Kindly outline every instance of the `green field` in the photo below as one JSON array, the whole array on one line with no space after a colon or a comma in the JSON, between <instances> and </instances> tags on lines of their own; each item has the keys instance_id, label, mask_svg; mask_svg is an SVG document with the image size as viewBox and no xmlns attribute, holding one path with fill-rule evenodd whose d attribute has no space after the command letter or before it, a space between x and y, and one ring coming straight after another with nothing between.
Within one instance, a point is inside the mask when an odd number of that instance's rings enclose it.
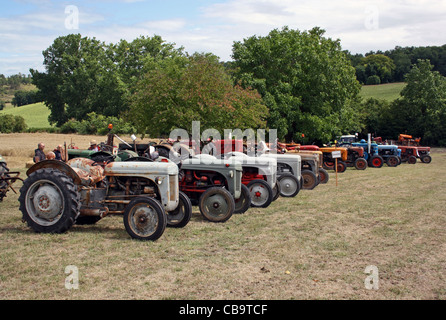
<instances>
[{"instance_id":1,"label":"green field","mask_svg":"<svg viewBox=\"0 0 446 320\"><path fill-rule=\"evenodd\" d=\"M10 114L16 116L22 116L25 120L25 121L29 128L47 128L51 127L48 121L48 117L51 111L45 106L43 102L41 103L32 104L19 107L8 107L1 111L0 110L0 115L5 114Z\"/></svg>"},{"instance_id":2,"label":"green field","mask_svg":"<svg viewBox=\"0 0 446 320\"><path fill-rule=\"evenodd\" d=\"M405 87L406 83L389 83L391 84L373 85L362 86L360 96L366 99L373 98L378 99L382 99L390 101L397 99L400 95L401 90Z\"/></svg>"}]
</instances>

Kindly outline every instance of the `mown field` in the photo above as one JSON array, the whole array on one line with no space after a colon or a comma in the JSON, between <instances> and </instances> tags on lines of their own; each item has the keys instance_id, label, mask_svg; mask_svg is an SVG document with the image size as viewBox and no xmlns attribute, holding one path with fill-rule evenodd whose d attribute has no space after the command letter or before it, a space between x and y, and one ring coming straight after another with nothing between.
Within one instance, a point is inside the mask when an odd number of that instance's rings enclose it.
<instances>
[{"instance_id":1,"label":"mown field","mask_svg":"<svg viewBox=\"0 0 446 320\"><path fill-rule=\"evenodd\" d=\"M362 86L360 96L365 99L373 98L378 99L382 99L386 100L390 102L400 97L401 90L405 87L406 83L389 83L391 84L371 85Z\"/></svg>"},{"instance_id":2,"label":"mown field","mask_svg":"<svg viewBox=\"0 0 446 320\"><path fill-rule=\"evenodd\" d=\"M432 164L401 165L395 168L368 169L360 172L350 168L344 173L338 175L338 188L335 182L335 174L331 172L328 184L320 185L313 190L303 190L294 198L280 198L265 209L251 209L243 215L235 215L224 224L210 223L203 219L195 206L191 222L183 229L168 229L157 242L140 242L131 239L124 228L121 216L107 217L92 226L75 226L66 233L58 235L36 234L22 223L16 195L11 191L0 205L0 299L182 299L203 300L226 299L268 300L295 299L446 299L446 217L443 212L446 201L445 161L446 149L435 149ZM30 151L39 140L45 140L47 145L72 138L67 136L24 136L17 136L23 144L22 149ZM66 266L76 266L79 271L79 288L74 290L65 289ZM366 268L373 265L378 268L379 289L369 290L365 288ZM11 154L6 159L25 176L23 161L15 158L13 147L9 146ZM14 135L0 135L0 155L5 145L14 143ZM14 187L18 190L22 183L18 182Z\"/></svg>"}]
</instances>

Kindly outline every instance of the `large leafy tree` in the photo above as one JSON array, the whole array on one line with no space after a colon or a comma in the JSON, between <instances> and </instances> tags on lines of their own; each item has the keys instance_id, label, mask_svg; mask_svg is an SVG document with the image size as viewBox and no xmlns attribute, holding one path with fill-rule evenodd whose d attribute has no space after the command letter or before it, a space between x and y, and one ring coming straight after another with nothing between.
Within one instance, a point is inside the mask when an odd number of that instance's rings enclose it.
<instances>
[{"instance_id":1,"label":"large leafy tree","mask_svg":"<svg viewBox=\"0 0 446 320\"><path fill-rule=\"evenodd\" d=\"M446 145L446 128L444 124L446 121L446 78L437 71L433 71L433 67L428 60L419 60L417 64L413 66L412 70L407 74L406 79L407 84L401 93L401 98L397 99L393 104L393 116L396 120L395 130L399 130L394 134L403 133L408 133L418 137L422 137L424 143L435 145Z\"/></svg>"},{"instance_id":2,"label":"large leafy tree","mask_svg":"<svg viewBox=\"0 0 446 320\"><path fill-rule=\"evenodd\" d=\"M355 70L351 65L346 55L341 49L339 40L334 40L324 37L324 30L315 28L307 32L303 32L285 27L281 30L272 30L266 37L254 36L250 37L241 42L235 42L233 46L234 72L235 79L247 87L252 87L258 90L269 109L268 127L277 129L279 138L299 141L302 134L306 135L308 141L324 142L343 132L359 129L357 125L355 107L358 102L357 97L361 87L355 77Z\"/></svg>"},{"instance_id":3,"label":"large leafy tree","mask_svg":"<svg viewBox=\"0 0 446 320\"><path fill-rule=\"evenodd\" d=\"M128 100L134 85L142 74L154 66L159 60L172 55L177 55L181 53L181 49L174 49L172 44L166 44L158 35L151 38L142 36L130 42L122 40L117 44L106 44L94 38L83 37L78 33L57 38L49 48L43 52L45 72L31 71L33 78L33 82L39 90L51 112L49 121L60 126L69 119L83 120L87 114L93 112L107 116L117 116L128 109L129 105Z\"/></svg>"},{"instance_id":4,"label":"large leafy tree","mask_svg":"<svg viewBox=\"0 0 446 320\"><path fill-rule=\"evenodd\" d=\"M232 80L216 56L209 54L196 54L187 57L183 56L164 60L157 68L145 74L144 78L138 82L137 89L133 96L128 118L134 122L139 132L149 134L153 136L168 135L173 129L181 128L191 132L192 121L200 121L202 129L215 129L223 134L223 129L240 129L264 127L267 114L267 109L258 93L254 90L233 85Z\"/></svg>"}]
</instances>

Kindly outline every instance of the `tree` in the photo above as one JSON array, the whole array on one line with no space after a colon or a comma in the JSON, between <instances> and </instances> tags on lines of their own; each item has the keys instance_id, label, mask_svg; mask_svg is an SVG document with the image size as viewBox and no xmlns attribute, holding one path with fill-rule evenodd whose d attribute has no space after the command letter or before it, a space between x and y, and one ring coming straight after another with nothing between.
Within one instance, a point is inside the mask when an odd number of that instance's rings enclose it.
<instances>
[{"instance_id":1,"label":"tree","mask_svg":"<svg viewBox=\"0 0 446 320\"><path fill-rule=\"evenodd\" d=\"M192 121L200 121L202 128L217 129L222 135L224 129L240 129L264 127L267 110L259 94L250 88L244 89L239 86L234 86L232 80L226 72L223 65L219 63L218 58L210 54L196 54L186 57L177 57L164 60L157 68L145 74L144 78L138 82L136 91L132 98L131 107L126 117L133 122L140 133L147 133L153 136L168 135L173 129L181 128L191 132Z\"/></svg>"},{"instance_id":2,"label":"tree","mask_svg":"<svg viewBox=\"0 0 446 320\"><path fill-rule=\"evenodd\" d=\"M360 87L355 75L355 70L351 65L346 55L341 49L339 40L334 40L323 37L325 30L315 28L307 32L302 32L285 27L281 30L274 29L265 37L252 36L241 42L235 42L233 46L233 55L235 71L234 76L236 81L241 81L243 86L257 89L262 96L269 110L268 127L277 129L279 138L289 140L299 140L303 133L311 141L325 142L344 132L350 130L349 126L353 123L352 119L356 117L355 106Z\"/></svg>"},{"instance_id":3,"label":"tree","mask_svg":"<svg viewBox=\"0 0 446 320\"><path fill-rule=\"evenodd\" d=\"M395 69L395 65L392 59L382 54L372 54L368 55L363 59L362 64L365 66L366 70L367 77L376 76L380 77L380 83L387 83L391 81L393 73Z\"/></svg>"},{"instance_id":4,"label":"tree","mask_svg":"<svg viewBox=\"0 0 446 320\"><path fill-rule=\"evenodd\" d=\"M43 52L46 73L42 73L32 69L33 82L38 88L51 112L49 121L60 126L71 118L82 120L91 112L108 116L117 116L129 109L128 101L133 87L140 76L152 68L161 59L165 57L178 54L182 50L175 50L171 44L167 44L158 36L151 38L141 37L130 43L124 40L117 44L106 44L94 38L83 37L78 33L57 38L49 48Z\"/></svg>"},{"instance_id":5,"label":"tree","mask_svg":"<svg viewBox=\"0 0 446 320\"><path fill-rule=\"evenodd\" d=\"M408 133L414 136L422 137L424 143L435 145L446 145L446 129L444 125L446 118L446 78L441 75L438 71L433 71L433 67L428 60L419 60L406 77L407 86L401 91L401 97L394 102L393 107L393 116L399 119L397 126L401 133Z\"/></svg>"}]
</instances>

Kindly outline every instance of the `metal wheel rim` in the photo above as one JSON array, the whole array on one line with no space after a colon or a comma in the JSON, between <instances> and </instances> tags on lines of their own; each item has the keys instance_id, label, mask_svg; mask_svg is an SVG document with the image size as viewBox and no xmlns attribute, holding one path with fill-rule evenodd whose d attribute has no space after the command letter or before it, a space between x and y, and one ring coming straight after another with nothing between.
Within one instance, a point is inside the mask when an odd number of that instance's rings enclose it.
<instances>
[{"instance_id":1,"label":"metal wheel rim","mask_svg":"<svg viewBox=\"0 0 446 320\"><path fill-rule=\"evenodd\" d=\"M304 179L304 183L302 184L305 186L312 186L315 182L315 180L313 176L311 175L304 175L306 174L302 175L303 179Z\"/></svg>"},{"instance_id":2,"label":"metal wheel rim","mask_svg":"<svg viewBox=\"0 0 446 320\"><path fill-rule=\"evenodd\" d=\"M33 221L42 226L51 226L57 223L60 219L64 211L65 205L63 200L64 198L62 191L55 183L49 180L40 180L35 182L31 185L26 193L26 199L25 204L26 210L29 216Z\"/></svg>"},{"instance_id":3,"label":"metal wheel rim","mask_svg":"<svg viewBox=\"0 0 446 320\"><path fill-rule=\"evenodd\" d=\"M202 208L207 215L215 217L225 216L227 213L229 209L229 205L225 196L221 194L217 193L210 195L204 199L203 204L203 208Z\"/></svg>"},{"instance_id":4,"label":"metal wheel rim","mask_svg":"<svg viewBox=\"0 0 446 320\"><path fill-rule=\"evenodd\" d=\"M372 160L372 162L373 166L377 167L381 165L382 163L380 159L376 158Z\"/></svg>"},{"instance_id":5,"label":"metal wheel rim","mask_svg":"<svg viewBox=\"0 0 446 320\"><path fill-rule=\"evenodd\" d=\"M156 232L159 223L157 213L155 209L149 205L145 204L138 204L133 207L130 212L129 217L129 225L133 232L141 236L146 237L151 235Z\"/></svg>"},{"instance_id":6,"label":"metal wheel rim","mask_svg":"<svg viewBox=\"0 0 446 320\"><path fill-rule=\"evenodd\" d=\"M289 177L285 177L280 180L281 194L284 196L290 196L294 194L298 188L298 186L297 181Z\"/></svg>"},{"instance_id":7,"label":"metal wheel rim","mask_svg":"<svg viewBox=\"0 0 446 320\"><path fill-rule=\"evenodd\" d=\"M267 202L269 197L269 193L268 191L263 185L259 184L254 184L250 187L251 201L253 204L260 206Z\"/></svg>"}]
</instances>

